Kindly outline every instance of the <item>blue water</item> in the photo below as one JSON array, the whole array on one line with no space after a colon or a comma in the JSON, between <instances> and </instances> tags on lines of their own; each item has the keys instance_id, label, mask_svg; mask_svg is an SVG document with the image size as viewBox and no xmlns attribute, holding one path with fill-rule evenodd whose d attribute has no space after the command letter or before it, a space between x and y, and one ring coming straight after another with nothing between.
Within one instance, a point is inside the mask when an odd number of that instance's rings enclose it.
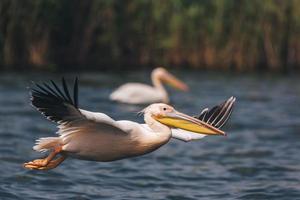
<instances>
[{"instance_id":1,"label":"blue water","mask_svg":"<svg viewBox=\"0 0 300 200\"><path fill-rule=\"evenodd\" d=\"M29 105L29 97L27 88L32 80L36 81L53 79L58 80L61 74L31 74L23 75L8 73L0 75L0 199L144 199L210 199L300 199L300 80L297 76L286 77L274 75L243 75L190 72L182 73L178 71L176 75L185 81L191 88L190 93L183 93L170 89L172 104L177 110L190 114L197 114L202 108L219 103L232 95L237 96L237 103L232 117L224 130L228 133L227 137L210 136L199 141L187 143L174 140L153 153L140 157L108 163L100 163L87 161L68 159L57 168L50 171L32 171L22 168L22 162L45 156L31 150L35 140L40 137L52 136L56 130L55 125L45 119ZM106 113L116 119L127 119L142 122L142 117L137 117L136 112L142 109L142 106L131 106L109 102L108 96L112 90L122 83L134 80L142 82L149 82L149 72L136 72L134 73L104 73L68 74L68 78L78 75L80 79L80 92L79 103L82 108Z\"/></svg>"}]
</instances>

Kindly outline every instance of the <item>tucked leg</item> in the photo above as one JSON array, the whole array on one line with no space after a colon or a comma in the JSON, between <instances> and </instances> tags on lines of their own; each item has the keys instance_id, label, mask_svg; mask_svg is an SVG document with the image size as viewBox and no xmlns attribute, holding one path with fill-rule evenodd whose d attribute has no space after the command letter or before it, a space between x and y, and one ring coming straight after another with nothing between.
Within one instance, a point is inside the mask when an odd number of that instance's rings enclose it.
<instances>
[{"instance_id":1,"label":"tucked leg","mask_svg":"<svg viewBox=\"0 0 300 200\"><path fill-rule=\"evenodd\" d=\"M49 154L46 158L42 159L37 159L27 163L24 163L24 167L26 168L33 169L37 169L42 167L46 167L55 157L55 156L61 152L62 148L63 147L59 146L55 148L54 151Z\"/></svg>"},{"instance_id":2,"label":"tucked leg","mask_svg":"<svg viewBox=\"0 0 300 200\"><path fill-rule=\"evenodd\" d=\"M27 164L25 167L25 168L39 170L49 170L55 168L64 161L67 157L63 155L58 158L54 160L52 160L45 166L40 166L33 164Z\"/></svg>"}]
</instances>

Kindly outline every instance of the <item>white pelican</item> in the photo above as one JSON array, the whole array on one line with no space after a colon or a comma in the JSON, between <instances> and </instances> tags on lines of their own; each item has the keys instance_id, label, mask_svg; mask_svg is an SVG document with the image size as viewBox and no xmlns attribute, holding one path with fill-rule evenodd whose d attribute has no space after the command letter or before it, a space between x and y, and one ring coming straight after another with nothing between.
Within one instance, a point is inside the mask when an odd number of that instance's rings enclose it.
<instances>
[{"instance_id":1,"label":"white pelican","mask_svg":"<svg viewBox=\"0 0 300 200\"><path fill-rule=\"evenodd\" d=\"M121 86L114 91L110 96L110 100L117 101L122 103L135 104L141 104L162 103L169 103L169 98L167 92L161 82L169 83L168 84L177 89L184 91L188 91L188 86L184 83L177 79L163 68L157 68L152 71L151 77L153 86L148 85L139 83L127 83Z\"/></svg>"},{"instance_id":2,"label":"white pelican","mask_svg":"<svg viewBox=\"0 0 300 200\"><path fill-rule=\"evenodd\" d=\"M36 84L36 87L31 89L31 99L32 105L48 119L58 124L58 132L59 136L42 138L38 139L33 149L37 151L52 151L46 158L34 160L30 162L24 163L24 167L30 169L43 170L47 170L55 168L68 157L86 160L99 161L103 162L138 156L152 152L168 142L172 137L185 141L189 141L202 138L206 135L226 135L219 128L223 126L230 116L235 99L232 97L222 104L210 110L206 109L197 117L191 117L177 111L171 106L161 103L153 104L147 107L142 111L146 124L140 124L135 122L123 120L117 121L102 113L97 113L84 110L78 108L78 86L77 79L75 80L73 98L71 96L68 90L65 80L63 79L62 84L64 89L60 89L52 80L52 86L44 83L43 85Z\"/></svg>"}]
</instances>

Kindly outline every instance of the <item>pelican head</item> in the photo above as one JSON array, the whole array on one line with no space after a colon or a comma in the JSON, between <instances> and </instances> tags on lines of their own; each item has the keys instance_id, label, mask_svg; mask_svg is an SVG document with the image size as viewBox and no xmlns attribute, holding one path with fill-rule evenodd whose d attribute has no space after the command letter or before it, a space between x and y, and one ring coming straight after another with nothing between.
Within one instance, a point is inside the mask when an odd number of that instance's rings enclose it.
<instances>
[{"instance_id":1,"label":"pelican head","mask_svg":"<svg viewBox=\"0 0 300 200\"><path fill-rule=\"evenodd\" d=\"M157 103L151 105L144 109L144 115L146 123L150 122L156 121L170 128L177 128L197 133L209 135L225 135L225 132L222 131L206 123L188 115L179 112L174 109L173 107L163 103ZM149 121L149 117L150 117L154 120Z\"/></svg>"},{"instance_id":2,"label":"pelican head","mask_svg":"<svg viewBox=\"0 0 300 200\"><path fill-rule=\"evenodd\" d=\"M188 91L188 89L189 89L187 85L178 79L168 72L165 68L161 67L157 67L159 68L154 69L151 76L152 76L152 80L154 80L153 82L157 81L161 81L166 83L175 88L176 89L183 91Z\"/></svg>"}]
</instances>

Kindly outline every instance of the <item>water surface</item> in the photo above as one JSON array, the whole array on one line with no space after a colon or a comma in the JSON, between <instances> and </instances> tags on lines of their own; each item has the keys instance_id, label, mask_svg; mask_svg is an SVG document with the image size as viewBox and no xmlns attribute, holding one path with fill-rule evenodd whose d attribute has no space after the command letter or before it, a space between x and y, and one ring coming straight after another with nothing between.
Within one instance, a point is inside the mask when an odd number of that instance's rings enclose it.
<instances>
[{"instance_id":1,"label":"water surface","mask_svg":"<svg viewBox=\"0 0 300 200\"><path fill-rule=\"evenodd\" d=\"M190 114L197 114L202 109L221 102L232 95L236 96L238 100L232 117L224 130L228 132L228 137L207 137L199 141L187 143L174 140L153 153L140 157L108 163L101 163L69 159L56 169L46 172L26 170L22 168L22 162L41 157L41 153L36 153L31 149L36 138L48 136L53 136L56 130L55 125L45 119L29 105L28 87L31 81L36 81L53 79L58 81L61 75L55 74L35 74L21 75L9 73L0 75L0 199L161 199L288 199L300 199L300 160L299 156L300 144L300 80L296 77L284 77L273 75L254 75L250 76L192 72L184 73L177 71L176 75L188 83L191 89L190 93L182 93L169 89L173 105L180 111ZM80 77L80 92L79 103L82 108L106 113L116 119L127 119L142 122L142 118L137 116L136 112L141 110L144 106L132 106L110 102L108 96L112 90L122 83L132 81L149 82L149 72L128 73L82 74L67 75L69 79L76 75Z\"/></svg>"}]
</instances>

